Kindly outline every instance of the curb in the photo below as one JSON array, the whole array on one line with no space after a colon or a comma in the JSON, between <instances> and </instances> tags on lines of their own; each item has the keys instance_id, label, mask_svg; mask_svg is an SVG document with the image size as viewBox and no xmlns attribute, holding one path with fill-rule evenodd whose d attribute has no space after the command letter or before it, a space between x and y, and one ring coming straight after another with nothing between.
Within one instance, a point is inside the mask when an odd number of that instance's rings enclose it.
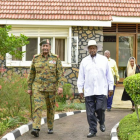
<instances>
[{"instance_id":1,"label":"curb","mask_svg":"<svg viewBox=\"0 0 140 140\"><path fill-rule=\"evenodd\" d=\"M117 129L119 125L119 121L112 129L110 135L111 136L111 140L119 140L118 137L117 133Z\"/></svg>"},{"instance_id":2,"label":"curb","mask_svg":"<svg viewBox=\"0 0 140 140\"><path fill-rule=\"evenodd\" d=\"M23 125L18 128L17 128L9 133L8 133L4 136L0 140L14 140L20 136L21 136L25 133L31 130L32 128L32 122L29 123L24 125ZM55 120L57 120L64 117L77 114L80 113L86 112L86 110L79 110L81 111L68 112L59 114L55 114L54 119ZM45 124L47 122L47 118L45 117L44 116L41 120L41 125Z\"/></svg>"}]
</instances>

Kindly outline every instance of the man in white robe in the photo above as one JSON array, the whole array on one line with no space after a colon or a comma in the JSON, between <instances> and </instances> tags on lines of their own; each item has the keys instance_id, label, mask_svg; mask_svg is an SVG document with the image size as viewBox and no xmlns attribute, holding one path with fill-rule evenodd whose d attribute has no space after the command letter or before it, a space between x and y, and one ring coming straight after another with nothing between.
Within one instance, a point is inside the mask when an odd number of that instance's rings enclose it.
<instances>
[{"instance_id":1,"label":"man in white robe","mask_svg":"<svg viewBox=\"0 0 140 140\"><path fill-rule=\"evenodd\" d=\"M88 49L90 55L89 55L83 59L80 65L79 74L77 83L79 94L81 98L85 97L86 111L87 115L87 119L89 126L89 133L87 136L88 138L96 136L97 130L97 121L98 119L100 125L100 129L103 133L105 130L105 123L104 125L105 119L105 112L104 114L107 104L107 95L111 96L113 94L113 90L114 80L112 74L111 69L109 65L108 61L106 57L96 53L99 48L99 46L97 45L95 40L90 40L88 43L87 49ZM109 87L109 91L108 93L108 89Z\"/></svg>"}]
</instances>

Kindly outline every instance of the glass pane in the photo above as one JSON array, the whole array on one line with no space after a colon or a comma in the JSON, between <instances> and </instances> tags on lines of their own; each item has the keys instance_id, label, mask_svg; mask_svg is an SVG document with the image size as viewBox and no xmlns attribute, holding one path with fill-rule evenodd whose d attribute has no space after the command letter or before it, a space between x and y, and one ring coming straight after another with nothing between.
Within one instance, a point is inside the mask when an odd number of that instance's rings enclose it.
<instances>
[{"instance_id":1,"label":"glass pane","mask_svg":"<svg viewBox=\"0 0 140 140\"><path fill-rule=\"evenodd\" d=\"M110 52L110 57L116 61L116 35L109 35L111 36L107 35L104 35L103 48L103 52L107 50L111 51Z\"/></svg>"},{"instance_id":2,"label":"glass pane","mask_svg":"<svg viewBox=\"0 0 140 140\"><path fill-rule=\"evenodd\" d=\"M133 47L134 47L133 45L134 41L134 37L132 36L120 36L119 39L119 65L118 63L119 69L119 74L120 78L125 78L125 77L124 73L128 62L128 60L132 55L133 57Z\"/></svg>"},{"instance_id":3,"label":"glass pane","mask_svg":"<svg viewBox=\"0 0 140 140\"><path fill-rule=\"evenodd\" d=\"M78 37L71 37L71 63L73 64L77 64L78 62Z\"/></svg>"},{"instance_id":4,"label":"glass pane","mask_svg":"<svg viewBox=\"0 0 140 140\"><path fill-rule=\"evenodd\" d=\"M21 61L23 59L21 58L15 58L14 54L12 57L13 62L14 61ZM17 49L17 50L22 51L22 47L18 48Z\"/></svg>"},{"instance_id":5,"label":"glass pane","mask_svg":"<svg viewBox=\"0 0 140 140\"><path fill-rule=\"evenodd\" d=\"M138 35L138 43L137 56L137 64L140 64L140 35Z\"/></svg>"},{"instance_id":6,"label":"glass pane","mask_svg":"<svg viewBox=\"0 0 140 140\"><path fill-rule=\"evenodd\" d=\"M56 53L59 57L61 61L65 61L65 39L55 39L55 55Z\"/></svg>"},{"instance_id":7,"label":"glass pane","mask_svg":"<svg viewBox=\"0 0 140 140\"><path fill-rule=\"evenodd\" d=\"M28 39L29 43L29 44L26 45L26 61L32 61L34 55L37 54L37 47L38 43L37 38L30 38Z\"/></svg>"}]
</instances>

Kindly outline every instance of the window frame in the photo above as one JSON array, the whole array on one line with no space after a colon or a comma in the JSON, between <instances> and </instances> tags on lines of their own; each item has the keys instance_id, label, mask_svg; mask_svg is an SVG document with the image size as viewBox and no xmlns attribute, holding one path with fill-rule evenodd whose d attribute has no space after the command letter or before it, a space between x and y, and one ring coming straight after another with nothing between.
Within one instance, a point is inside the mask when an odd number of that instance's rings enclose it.
<instances>
[{"instance_id":1,"label":"window frame","mask_svg":"<svg viewBox=\"0 0 140 140\"><path fill-rule=\"evenodd\" d=\"M49 36L26 36L29 38L37 38L38 43L37 48L37 54L40 54L40 44L39 46L40 42L40 39L43 38L51 38L51 52L55 54L55 41L56 37L58 39L65 39L65 61L60 61L62 62L62 66L65 67L71 67L71 63L68 63L68 58L69 60L71 56L69 55L68 55L67 51L68 53L68 48L71 47L71 46L67 44L67 36L60 36L62 37L56 36L51 37ZM26 53L24 53L21 61L13 60L12 61L12 57L11 55L7 53L6 56L6 66L10 66L21 67L30 67L32 61L26 61ZM26 51L26 45L22 47L22 51Z\"/></svg>"}]
</instances>

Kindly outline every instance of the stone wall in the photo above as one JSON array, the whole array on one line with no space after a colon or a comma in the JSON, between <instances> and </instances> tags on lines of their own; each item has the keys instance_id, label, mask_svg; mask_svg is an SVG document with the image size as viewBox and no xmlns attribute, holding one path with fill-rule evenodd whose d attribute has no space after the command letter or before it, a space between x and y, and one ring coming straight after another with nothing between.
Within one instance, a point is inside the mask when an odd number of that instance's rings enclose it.
<instances>
[{"instance_id":1,"label":"stone wall","mask_svg":"<svg viewBox=\"0 0 140 140\"><path fill-rule=\"evenodd\" d=\"M29 67L6 67L6 61L4 57L0 56L0 75L4 77L6 77L15 73L21 75L21 76L26 73L29 73Z\"/></svg>"},{"instance_id":2,"label":"stone wall","mask_svg":"<svg viewBox=\"0 0 140 140\"><path fill-rule=\"evenodd\" d=\"M74 64L73 63L72 68L69 68L65 69L65 76L68 81L68 83L72 84L73 86L74 93L78 93L77 85L78 71L80 64L80 63L84 57L86 57L88 54L87 50L85 48L87 45L89 40L96 40L96 42L102 46L103 46L103 28L101 27L73 27L72 30L72 36L78 36L78 64ZM98 53L103 54L102 50Z\"/></svg>"}]
</instances>

